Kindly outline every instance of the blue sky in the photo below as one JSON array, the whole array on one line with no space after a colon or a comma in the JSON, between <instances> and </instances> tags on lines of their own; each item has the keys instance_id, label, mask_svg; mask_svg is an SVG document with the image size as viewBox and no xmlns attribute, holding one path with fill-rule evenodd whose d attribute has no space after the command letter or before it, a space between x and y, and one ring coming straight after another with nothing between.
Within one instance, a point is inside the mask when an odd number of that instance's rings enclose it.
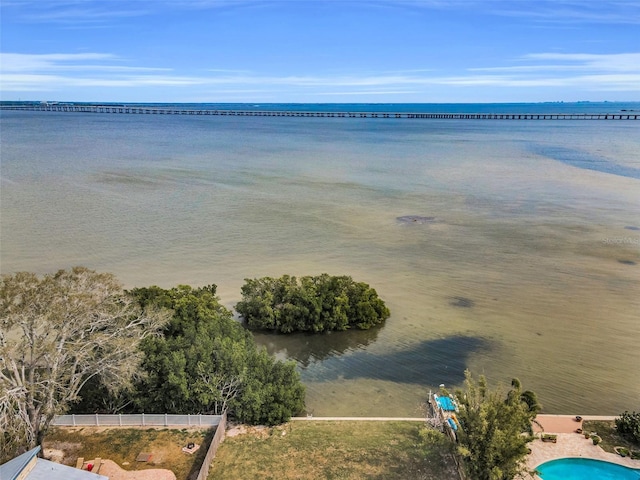
<instances>
[{"instance_id":1,"label":"blue sky","mask_svg":"<svg viewBox=\"0 0 640 480\"><path fill-rule=\"evenodd\" d=\"M2 100L110 101L121 102L341 102L353 103L600 101L640 101L640 0L184 0L1 0L0 88Z\"/></svg>"}]
</instances>

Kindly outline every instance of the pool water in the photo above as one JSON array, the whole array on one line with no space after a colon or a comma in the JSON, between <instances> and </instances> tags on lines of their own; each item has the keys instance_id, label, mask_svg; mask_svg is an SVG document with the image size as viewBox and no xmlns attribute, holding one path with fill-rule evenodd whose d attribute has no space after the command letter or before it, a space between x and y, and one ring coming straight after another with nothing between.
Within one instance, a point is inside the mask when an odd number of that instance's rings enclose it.
<instances>
[{"instance_id":1,"label":"pool water","mask_svg":"<svg viewBox=\"0 0 640 480\"><path fill-rule=\"evenodd\" d=\"M608 462L590 459L578 458L565 458L547 462L537 467L538 475L544 480L640 480L640 469L634 469Z\"/></svg>"}]
</instances>

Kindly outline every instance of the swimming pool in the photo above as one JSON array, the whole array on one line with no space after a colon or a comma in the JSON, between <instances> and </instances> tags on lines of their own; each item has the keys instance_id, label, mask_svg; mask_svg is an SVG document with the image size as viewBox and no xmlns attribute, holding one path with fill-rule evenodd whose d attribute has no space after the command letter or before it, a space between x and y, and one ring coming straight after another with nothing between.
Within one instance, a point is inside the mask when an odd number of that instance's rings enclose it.
<instances>
[{"instance_id":1,"label":"swimming pool","mask_svg":"<svg viewBox=\"0 0 640 480\"><path fill-rule=\"evenodd\" d=\"M580 458L563 458L544 463L537 467L538 475L544 480L640 480L640 470L627 467L608 462L590 459Z\"/></svg>"}]
</instances>

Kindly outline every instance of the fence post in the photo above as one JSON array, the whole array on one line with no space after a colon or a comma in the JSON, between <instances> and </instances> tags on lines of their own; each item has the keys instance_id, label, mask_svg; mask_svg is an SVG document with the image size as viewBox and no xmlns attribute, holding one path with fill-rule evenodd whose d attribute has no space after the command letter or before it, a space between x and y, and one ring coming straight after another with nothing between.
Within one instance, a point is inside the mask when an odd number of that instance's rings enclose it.
<instances>
[{"instance_id":1,"label":"fence post","mask_svg":"<svg viewBox=\"0 0 640 480\"><path fill-rule=\"evenodd\" d=\"M220 444L224 439L226 426L226 412L220 417L220 421L216 428L216 431L204 459L197 477L195 478L198 480L206 480L208 476L210 467L212 462L215 457L218 448Z\"/></svg>"},{"instance_id":2,"label":"fence post","mask_svg":"<svg viewBox=\"0 0 640 480\"><path fill-rule=\"evenodd\" d=\"M144 413L130 414L103 414L96 413L92 414L79 414L59 415L54 417L54 423L58 422L62 426L102 426L101 419L105 420L104 426L119 426L136 425L147 426L147 421ZM164 426L168 427L172 425L177 426L181 425L207 427L218 425L224 415L197 414L171 414L171 421L169 421L169 413L162 414L152 414L152 416L164 416ZM151 426L156 425L163 425L152 419ZM89 418L93 418L93 424L91 424Z\"/></svg>"}]
</instances>

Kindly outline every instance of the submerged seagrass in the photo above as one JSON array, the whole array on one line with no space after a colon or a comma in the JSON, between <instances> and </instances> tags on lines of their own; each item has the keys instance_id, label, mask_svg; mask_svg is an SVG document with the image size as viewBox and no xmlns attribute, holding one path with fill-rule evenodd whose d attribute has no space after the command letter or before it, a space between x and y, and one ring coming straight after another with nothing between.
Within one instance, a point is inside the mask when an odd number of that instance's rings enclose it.
<instances>
[{"instance_id":1,"label":"submerged seagrass","mask_svg":"<svg viewBox=\"0 0 640 480\"><path fill-rule=\"evenodd\" d=\"M2 111L2 157L0 199L0 267L3 273L23 270L44 273L77 264L116 274L128 287L217 284L221 301L227 308L239 302L244 279L283 275L347 274L374 287L392 313L382 325L322 335L253 333L255 339L280 358L294 359L307 389L306 404L315 415L391 415L412 416L431 388L459 385L464 369L485 373L489 381L517 376L538 395L547 412L616 415L629 408L628 399L640 397L638 371L627 366L640 364L640 249L639 179L617 174L637 165L640 149L637 121L481 121L333 118L242 117L79 114ZM637 104L563 104L521 105L319 105L277 106L281 109L312 109L484 112L593 112L640 108ZM409 215L434 216L437 222L402 224L396 217ZM450 304L458 297L474 301L470 309Z\"/></svg>"}]
</instances>

